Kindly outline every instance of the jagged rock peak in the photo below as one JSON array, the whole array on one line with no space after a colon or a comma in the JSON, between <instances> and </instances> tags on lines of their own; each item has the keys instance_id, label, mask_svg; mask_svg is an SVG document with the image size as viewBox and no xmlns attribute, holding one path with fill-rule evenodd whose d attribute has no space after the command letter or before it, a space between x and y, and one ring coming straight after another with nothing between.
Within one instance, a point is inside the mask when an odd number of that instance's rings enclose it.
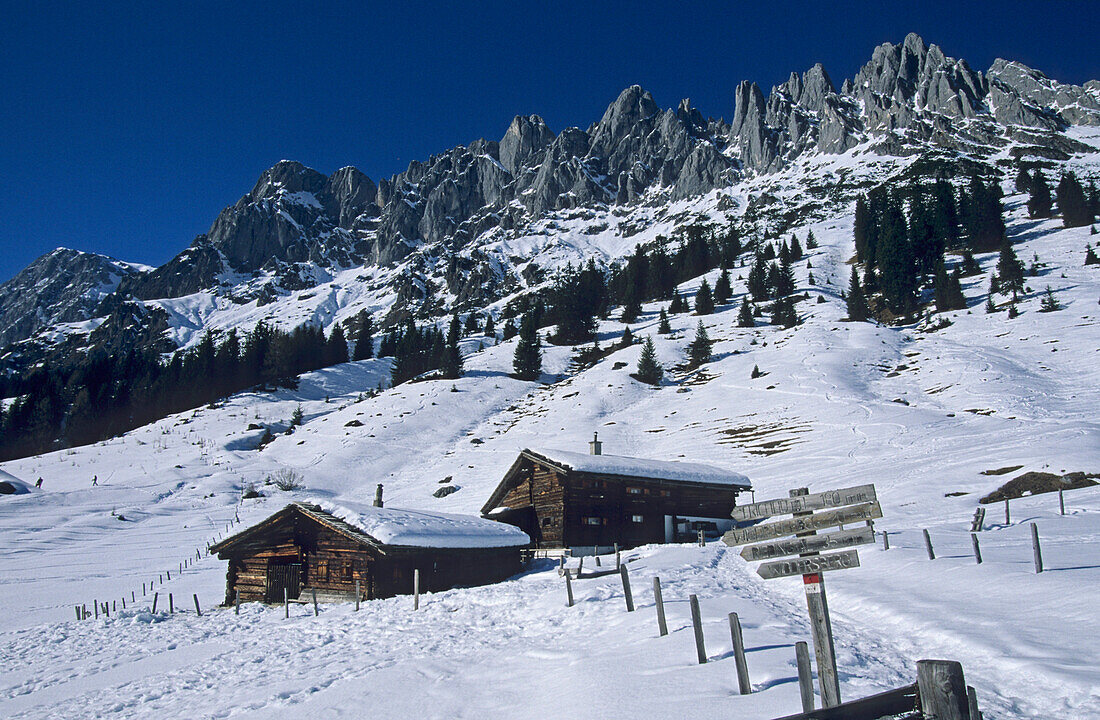
<instances>
[{"instance_id":1,"label":"jagged rock peak","mask_svg":"<svg viewBox=\"0 0 1100 720\"><path fill-rule=\"evenodd\" d=\"M616 139L628 134L638 122L656 115L660 110L650 93L646 91L638 85L632 85L622 91L616 100L609 105L595 129L593 135L594 143L607 139Z\"/></svg>"},{"instance_id":2,"label":"jagged rock peak","mask_svg":"<svg viewBox=\"0 0 1100 720\"><path fill-rule=\"evenodd\" d=\"M248 197L253 201L263 198L272 197L281 190L285 192L292 193L303 191L314 193L321 191L327 181L326 175L305 166L299 162L290 160L280 160L274 166L263 172Z\"/></svg>"},{"instance_id":3,"label":"jagged rock peak","mask_svg":"<svg viewBox=\"0 0 1100 720\"><path fill-rule=\"evenodd\" d=\"M536 115L523 116L518 114L513 119L499 145L499 161L513 176L535 156L548 146L555 136L540 116Z\"/></svg>"}]
</instances>

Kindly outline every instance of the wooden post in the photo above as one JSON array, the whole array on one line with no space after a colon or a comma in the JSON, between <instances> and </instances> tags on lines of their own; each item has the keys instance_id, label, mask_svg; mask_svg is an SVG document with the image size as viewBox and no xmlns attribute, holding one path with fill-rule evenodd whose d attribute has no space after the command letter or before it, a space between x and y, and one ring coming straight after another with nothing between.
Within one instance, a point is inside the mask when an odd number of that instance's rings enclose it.
<instances>
[{"instance_id":1,"label":"wooden post","mask_svg":"<svg viewBox=\"0 0 1100 720\"><path fill-rule=\"evenodd\" d=\"M595 555L594 558L596 567L601 567L601 560L599 556L600 555Z\"/></svg>"},{"instance_id":2,"label":"wooden post","mask_svg":"<svg viewBox=\"0 0 1100 720\"><path fill-rule=\"evenodd\" d=\"M574 604L574 599L573 592L571 584L571 578L568 569L565 574L565 582L567 593L567 607L572 607Z\"/></svg>"},{"instance_id":3,"label":"wooden post","mask_svg":"<svg viewBox=\"0 0 1100 720\"><path fill-rule=\"evenodd\" d=\"M889 539L887 531L882 531L883 539L883 550L885 551L889 550Z\"/></svg>"},{"instance_id":4,"label":"wooden post","mask_svg":"<svg viewBox=\"0 0 1100 720\"><path fill-rule=\"evenodd\" d=\"M420 573L419 569L414 569L414 610L418 610L419 606L420 580Z\"/></svg>"},{"instance_id":5,"label":"wooden post","mask_svg":"<svg viewBox=\"0 0 1100 720\"><path fill-rule=\"evenodd\" d=\"M978 537L976 533L971 533L972 543L976 564L982 564L983 561L980 549Z\"/></svg>"},{"instance_id":6,"label":"wooden post","mask_svg":"<svg viewBox=\"0 0 1100 720\"><path fill-rule=\"evenodd\" d=\"M1010 499L1006 498L1004 507L1005 511L1005 523L1006 525L1010 524L1010 511L1009 500Z\"/></svg>"},{"instance_id":7,"label":"wooden post","mask_svg":"<svg viewBox=\"0 0 1100 720\"><path fill-rule=\"evenodd\" d=\"M934 560L935 556L928 529L924 529L923 532L924 541L927 553L929 560Z\"/></svg>"},{"instance_id":8,"label":"wooden post","mask_svg":"<svg viewBox=\"0 0 1100 720\"><path fill-rule=\"evenodd\" d=\"M706 544L705 539L705 534L703 530L698 530L698 542L700 547L705 547Z\"/></svg>"},{"instance_id":9,"label":"wooden post","mask_svg":"<svg viewBox=\"0 0 1100 720\"><path fill-rule=\"evenodd\" d=\"M742 630L737 613L731 612L728 617L734 654L740 694L744 695L752 692L745 653Z\"/></svg>"},{"instance_id":10,"label":"wooden post","mask_svg":"<svg viewBox=\"0 0 1100 720\"><path fill-rule=\"evenodd\" d=\"M815 652L818 668L818 676L823 708L833 707L841 703L834 643L823 576L819 573L802 575ZM808 488L798 488L790 491L789 496L794 497L808 494ZM796 537L815 535L815 530L807 533L797 533ZM793 513L794 516L812 515L811 511ZM815 552L801 554L801 556L820 554Z\"/></svg>"},{"instance_id":11,"label":"wooden post","mask_svg":"<svg viewBox=\"0 0 1100 720\"><path fill-rule=\"evenodd\" d=\"M196 560L200 560L202 558L198 549L196 549Z\"/></svg>"},{"instance_id":12,"label":"wooden post","mask_svg":"<svg viewBox=\"0 0 1100 720\"><path fill-rule=\"evenodd\" d=\"M917 662L920 708L925 717L941 720L971 720L968 697L961 664L957 661L937 660L921 660Z\"/></svg>"},{"instance_id":13,"label":"wooden post","mask_svg":"<svg viewBox=\"0 0 1100 720\"><path fill-rule=\"evenodd\" d=\"M667 625L664 608L663 599L659 577L653 577L653 590L655 599L658 627L660 636L664 636L668 635Z\"/></svg>"},{"instance_id":14,"label":"wooden post","mask_svg":"<svg viewBox=\"0 0 1100 720\"><path fill-rule=\"evenodd\" d=\"M202 616L201 610L198 598L197 599L197 594L193 594L193 597L197 615L198 617Z\"/></svg>"},{"instance_id":15,"label":"wooden post","mask_svg":"<svg viewBox=\"0 0 1100 720\"><path fill-rule=\"evenodd\" d=\"M359 611L360 607L360 580L356 578L356 591L355 612Z\"/></svg>"},{"instance_id":16,"label":"wooden post","mask_svg":"<svg viewBox=\"0 0 1100 720\"><path fill-rule=\"evenodd\" d=\"M155 592L154 595L151 612L154 614L156 613L156 610L159 593Z\"/></svg>"},{"instance_id":17,"label":"wooden post","mask_svg":"<svg viewBox=\"0 0 1100 720\"><path fill-rule=\"evenodd\" d=\"M170 614L174 614L174 605L173 594L169 592L169 610Z\"/></svg>"},{"instance_id":18,"label":"wooden post","mask_svg":"<svg viewBox=\"0 0 1100 720\"><path fill-rule=\"evenodd\" d=\"M99 613L99 605L97 599L93 599L94 619L98 619ZM155 613L155 608L154 611Z\"/></svg>"},{"instance_id":19,"label":"wooden post","mask_svg":"<svg viewBox=\"0 0 1100 720\"><path fill-rule=\"evenodd\" d=\"M111 607L112 611L117 611L117 601L111 600L112 605Z\"/></svg>"},{"instance_id":20,"label":"wooden post","mask_svg":"<svg viewBox=\"0 0 1100 720\"><path fill-rule=\"evenodd\" d=\"M795 645L799 687L803 713L811 713L815 708L812 673L811 665L807 643L799 640Z\"/></svg>"},{"instance_id":21,"label":"wooden post","mask_svg":"<svg viewBox=\"0 0 1100 720\"><path fill-rule=\"evenodd\" d=\"M289 619L289 603L288 588L284 588L284 617Z\"/></svg>"},{"instance_id":22,"label":"wooden post","mask_svg":"<svg viewBox=\"0 0 1100 720\"><path fill-rule=\"evenodd\" d=\"M81 617L81 609L79 605L75 605L74 608L77 619L79 622L82 618Z\"/></svg>"},{"instance_id":23,"label":"wooden post","mask_svg":"<svg viewBox=\"0 0 1100 720\"><path fill-rule=\"evenodd\" d=\"M618 543L615 543L614 546L616 568L621 567L621 562L620 549Z\"/></svg>"},{"instance_id":24,"label":"wooden post","mask_svg":"<svg viewBox=\"0 0 1100 720\"><path fill-rule=\"evenodd\" d=\"M971 720L980 720L982 715L978 707L975 688L969 685L966 687L967 693L968 706Z\"/></svg>"},{"instance_id":25,"label":"wooden post","mask_svg":"<svg viewBox=\"0 0 1100 720\"><path fill-rule=\"evenodd\" d=\"M235 610L235 614L239 616L240 606L240 592L238 588L235 592L235 604L234 602Z\"/></svg>"},{"instance_id":26,"label":"wooden post","mask_svg":"<svg viewBox=\"0 0 1100 720\"><path fill-rule=\"evenodd\" d=\"M577 574L578 575L576 575L579 579L583 570L583 562L584 558L582 555L579 559Z\"/></svg>"},{"instance_id":27,"label":"wooden post","mask_svg":"<svg viewBox=\"0 0 1100 720\"><path fill-rule=\"evenodd\" d=\"M631 588L628 573L628 568L624 565L619 568L622 581L626 606L628 612L633 612L635 608L633 602Z\"/></svg>"},{"instance_id":28,"label":"wooden post","mask_svg":"<svg viewBox=\"0 0 1100 720\"><path fill-rule=\"evenodd\" d=\"M122 598L122 606L125 611L126 608L126 604L124 596Z\"/></svg>"},{"instance_id":29,"label":"wooden post","mask_svg":"<svg viewBox=\"0 0 1100 720\"><path fill-rule=\"evenodd\" d=\"M1059 497L1060 515L1065 515L1065 509L1063 489L1059 489L1058 494Z\"/></svg>"},{"instance_id":30,"label":"wooden post","mask_svg":"<svg viewBox=\"0 0 1100 720\"><path fill-rule=\"evenodd\" d=\"M131 593L131 602L132 602L136 603L136 595L135 591L132 590Z\"/></svg>"},{"instance_id":31,"label":"wooden post","mask_svg":"<svg viewBox=\"0 0 1100 720\"><path fill-rule=\"evenodd\" d=\"M692 594L689 598L690 608L694 632L695 642L697 651L698 663L704 665L707 661L707 655L705 650L703 633L699 603L696 595Z\"/></svg>"},{"instance_id":32,"label":"wooden post","mask_svg":"<svg viewBox=\"0 0 1100 720\"><path fill-rule=\"evenodd\" d=\"M144 580L143 583L143 597L146 596L146 588Z\"/></svg>"},{"instance_id":33,"label":"wooden post","mask_svg":"<svg viewBox=\"0 0 1100 720\"><path fill-rule=\"evenodd\" d=\"M319 612L317 598L315 589L311 589L312 596L312 600L315 613L315 617L319 616Z\"/></svg>"},{"instance_id":34,"label":"wooden post","mask_svg":"<svg viewBox=\"0 0 1100 720\"><path fill-rule=\"evenodd\" d=\"M167 580L170 581L171 579L170 571L168 570L166 570Z\"/></svg>"},{"instance_id":35,"label":"wooden post","mask_svg":"<svg viewBox=\"0 0 1100 720\"><path fill-rule=\"evenodd\" d=\"M1036 574L1043 572L1043 563L1037 525L1035 522L1030 523L1033 548L1035 570Z\"/></svg>"}]
</instances>

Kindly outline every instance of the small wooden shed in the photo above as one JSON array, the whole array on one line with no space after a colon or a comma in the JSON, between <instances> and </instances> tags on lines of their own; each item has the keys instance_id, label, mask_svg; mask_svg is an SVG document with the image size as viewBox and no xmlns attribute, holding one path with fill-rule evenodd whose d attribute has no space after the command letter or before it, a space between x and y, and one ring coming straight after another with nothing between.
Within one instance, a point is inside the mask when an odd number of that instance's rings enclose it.
<instances>
[{"instance_id":1,"label":"small wooden shed","mask_svg":"<svg viewBox=\"0 0 1100 720\"><path fill-rule=\"evenodd\" d=\"M674 542L691 539L700 528L715 531L732 524L731 513L739 493L752 488L746 476L705 464L656 460L601 454L601 443L594 439L589 454L559 450L523 449L481 511L484 516L515 525L529 535L535 548L602 546L632 547L650 543Z\"/></svg>"},{"instance_id":2,"label":"small wooden shed","mask_svg":"<svg viewBox=\"0 0 1100 720\"><path fill-rule=\"evenodd\" d=\"M290 599L297 599L303 592L316 591L319 600L332 601L355 599L357 580L361 599L383 598L412 593L414 570L420 570L420 590L424 592L495 583L521 571L521 549L529 544L528 536L513 526L471 516L448 515L346 503L336 505L295 502L261 522L212 546L209 551L228 561L226 604L233 603L239 590L241 601L283 602L284 590Z\"/></svg>"}]
</instances>

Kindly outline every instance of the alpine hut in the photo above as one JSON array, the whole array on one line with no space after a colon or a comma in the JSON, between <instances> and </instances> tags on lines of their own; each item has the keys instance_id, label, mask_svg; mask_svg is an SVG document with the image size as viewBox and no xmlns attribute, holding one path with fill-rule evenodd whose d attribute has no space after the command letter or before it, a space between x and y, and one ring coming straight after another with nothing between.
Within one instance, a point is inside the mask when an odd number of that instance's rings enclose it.
<instances>
[{"instance_id":1,"label":"alpine hut","mask_svg":"<svg viewBox=\"0 0 1100 720\"><path fill-rule=\"evenodd\" d=\"M715 532L732 526L731 513L739 493L752 488L746 476L701 463L656 460L602 454L599 440L594 437L588 454L560 450L523 449L482 509L483 516L515 525L527 534L536 548L611 546L631 547L650 543L675 542L694 538L699 530Z\"/></svg>"},{"instance_id":2,"label":"alpine hut","mask_svg":"<svg viewBox=\"0 0 1100 720\"><path fill-rule=\"evenodd\" d=\"M263 521L217 543L209 550L228 562L226 604L232 603L239 591L241 601L283 602L285 596L294 600L304 592L315 591L319 599L329 601L354 599L358 587L360 599L384 598L413 592L414 570L420 570L420 591L431 592L457 587L490 584L516 574L521 568L521 549L529 544L528 536L513 526L476 517L396 509L353 503L322 503L294 502Z\"/></svg>"}]
</instances>

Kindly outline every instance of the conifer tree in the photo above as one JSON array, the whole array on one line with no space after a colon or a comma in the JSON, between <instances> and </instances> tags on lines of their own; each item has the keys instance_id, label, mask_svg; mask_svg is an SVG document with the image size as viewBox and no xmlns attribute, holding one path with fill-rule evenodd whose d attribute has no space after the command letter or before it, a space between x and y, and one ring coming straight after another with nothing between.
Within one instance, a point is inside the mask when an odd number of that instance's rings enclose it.
<instances>
[{"instance_id":1,"label":"conifer tree","mask_svg":"<svg viewBox=\"0 0 1100 720\"><path fill-rule=\"evenodd\" d=\"M806 246L807 249L817 249L819 246L811 228L807 233Z\"/></svg>"},{"instance_id":2,"label":"conifer tree","mask_svg":"<svg viewBox=\"0 0 1100 720\"><path fill-rule=\"evenodd\" d=\"M795 284L793 270L789 259L785 261L781 260L778 266L772 265L775 271L774 276L771 283L774 294L777 298L784 297L793 293L795 289Z\"/></svg>"},{"instance_id":3,"label":"conifer tree","mask_svg":"<svg viewBox=\"0 0 1100 720\"><path fill-rule=\"evenodd\" d=\"M695 315L708 315L714 313L714 303L711 288L706 278L704 278L696 294L695 301Z\"/></svg>"},{"instance_id":4,"label":"conifer tree","mask_svg":"<svg viewBox=\"0 0 1100 720\"><path fill-rule=\"evenodd\" d=\"M1030 196L1027 205L1030 218L1051 218L1053 203L1049 187L1039 169L1036 169L1028 187Z\"/></svg>"},{"instance_id":5,"label":"conifer tree","mask_svg":"<svg viewBox=\"0 0 1100 720\"><path fill-rule=\"evenodd\" d=\"M515 377L521 380L537 380L541 373L541 351L536 316L533 311L528 311L522 318L519 331L519 336L513 360L513 368Z\"/></svg>"},{"instance_id":6,"label":"conifer tree","mask_svg":"<svg viewBox=\"0 0 1100 720\"><path fill-rule=\"evenodd\" d=\"M961 274L959 268L955 267L949 276L946 297L946 301L949 309L959 310L966 309L967 305L966 299L961 287Z\"/></svg>"},{"instance_id":7,"label":"conifer tree","mask_svg":"<svg viewBox=\"0 0 1100 720\"><path fill-rule=\"evenodd\" d=\"M907 313L913 308L917 283L915 259L908 240L905 220L899 202L895 197L888 205L883 218L883 226L877 249L877 263L880 273L879 284L886 303L894 313Z\"/></svg>"},{"instance_id":8,"label":"conifer tree","mask_svg":"<svg viewBox=\"0 0 1100 720\"><path fill-rule=\"evenodd\" d=\"M619 346L623 348L629 347L634 344L634 336L629 326L626 326L620 339Z\"/></svg>"},{"instance_id":9,"label":"conifer tree","mask_svg":"<svg viewBox=\"0 0 1100 720\"><path fill-rule=\"evenodd\" d=\"M358 329L355 336L355 341L354 360L358 361L372 358L374 354L373 323L370 315L363 310L359 315Z\"/></svg>"},{"instance_id":10,"label":"conifer tree","mask_svg":"<svg viewBox=\"0 0 1100 720\"><path fill-rule=\"evenodd\" d=\"M1062 309L1062 306L1054 295L1052 289L1048 284L1040 304L1040 312L1052 312Z\"/></svg>"},{"instance_id":11,"label":"conifer tree","mask_svg":"<svg viewBox=\"0 0 1100 720\"><path fill-rule=\"evenodd\" d=\"M962 252L962 276L967 277L979 274L981 273L981 268L974 257L973 252L967 249Z\"/></svg>"},{"instance_id":12,"label":"conifer tree","mask_svg":"<svg viewBox=\"0 0 1100 720\"><path fill-rule=\"evenodd\" d=\"M484 327L484 336L495 338L496 334L495 321L492 314L488 313Z\"/></svg>"},{"instance_id":13,"label":"conifer tree","mask_svg":"<svg viewBox=\"0 0 1100 720\"><path fill-rule=\"evenodd\" d=\"M749 328L756 326L753 317L752 309L746 295L743 299L738 316L738 327Z\"/></svg>"},{"instance_id":14,"label":"conifer tree","mask_svg":"<svg viewBox=\"0 0 1100 720\"><path fill-rule=\"evenodd\" d=\"M717 304L724 304L728 303L732 295L732 290L730 276L727 268L723 267L720 275L715 285L713 295Z\"/></svg>"},{"instance_id":15,"label":"conifer tree","mask_svg":"<svg viewBox=\"0 0 1100 720\"><path fill-rule=\"evenodd\" d=\"M1006 239L1002 244L997 267L1000 288L1013 293L1014 302L1018 293L1023 290L1024 280L1024 267L1014 252L1010 242Z\"/></svg>"},{"instance_id":16,"label":"conifer tree","mask_svg":"<svg viewBox=\"0 0 1100 720\"><path fill-rule=\"evenodd\" d=\"M669 319L664 308L662 308L659 315L658 334L671 334L672 330L669 321Z\"/></svg>"},{"instance_id":17,"label":"conifer tree","mask_svg":"<svg viewBox=\"0 0 1100 720\"><path fill-rule=\"evenodd\" d=\"M994 314L997 310L993 300L992 294L987 299L987 304L983 307L986 314Z\"/></svg>"},{"instance_id":18,"label":"conifer tree","mask_svg":"<svg viewBox=\"0 0 1100 720\"><path fill-rule=\"evenodd\" d=\"M641 303L635 298L634 298L627 301L623 308L620 318L620 322L627 323L632 323L636 321L642 311Z\"/></svg>"},{"instance_id":19,"label":"conifer tree","mask_svg":"<svg viewBox=\"0 0 1100 720\"><path fill-rule=\"evenodd\" d=\"M679 293L675 293L669 308L669 314L680 314L688 311L687 305L683 298Z\"/></svg>"},{"instance_id":20,"label":"conifer tree","mask_svg":"<svg viewBox=\"0 0 1100 720\"><path fill-rule=\"evenodd\" d=\"M711 360L712 344L702 320L700 320L696 330L695 337L688 347L688 351L689 367L697 367Z\"/></svg>"},{"instance_id":21,"label":"conifer tree","mask_svg":"<svg viewBox=\"0 0 1100 720\"><path fill-rule=\"evenodd\" d=\"M868 201L864 195L860 195L856 201L854 227L854 233L857 261L864 262L874 262L874 249L872 241L872 227L874 220L871 213Z\"/></svg>"},{"instance_id":22,"label":"conifer tree","mask_svg":"<svg viewBox=\"0 0 1100 720\"><path fill-rule=\"evenodd\" d=\"M1087 266L1100 264L1100 256L1099 258L1091 245L1087 245L1086 250L1086 255L1084 264Z\"/></svg>"},{"instance_id":23,"label":"conifer tree","mask_svg":"<svg viewBox=\"0 0 1100 720\"><path fill-rule=\"evenodd\" d=\"M293 427L302 425L304 421L304 414L300 402L296 407L291 416L290 425Z\"/></svg>"},{"instance_id":24,"label":"conifer tree","mask_svg":"<svg viewBox=\"0 0 1100 720\"><path fill-rule=\"evenodd\" d=\"M452 318L449 326L445 345L442 352L440 367L442 377L446 379L456 379L462 376L464 363L458 343L460 336L460 320L456 313Z\"/></svg>"},{"instance_id":25,"label":"conifer tree","mask_svg":"<svg viewBox=\"0 0 1100 720\"><path fill-rule=\"evenodd\" d=\"M771 321L773 325L789 328L799 323L798 320L793 298L788 296L776 300L773 305Z\"/></svg>"},{"instance_id":26,"label":"conifer tree","mask_svg":"<svg viewBox=\"0 0 1100 720\"><path fill-rule=\"evenodd\" d=\"M1066 228L1084 226L1092 223L1093 215L1087 198L1080 183L1073 172L1069 172L1063 175L1056 189L1057 202L1063 217L1063 223Z\"/></svg>"},{"instance_id":27,"label":"conifer tree","mask_svg":"<svg viewBox=\"0 0 1100 720\"><path fill-rule=\"evenodd\" d=\"M761 254L757 254L747 279L747 288L754 301L762 301L768 299L769 295L768 280L768 272L765 257Z\"/></svg>"},{"instance_id":28,"label":"conifer tree","mask_svg":"<svg viewBox=\"0 0 1100 720\"><path fill-rule=\"evenodd\" d=\"M639 360L635 377L641 382L652 385L659 385L663 377L663 369L657 358L654 344L652 338L647 336L644 342L641 354Z\"/></svg>"},{"instance_id":29,"label":"conifer tree","mask_svg":"<svg viewBox=\"0 0 1100 720\"><path fill-rule=\"evenodd\" d=\"M330 366L348 362L348 349L346 337L342 325L335 324L326 343L325 352L325 365Z\"/></svg>"},{"instance_id":30,"label":"conifer tree","mask_svg":"<svg viewBox=\"0 0 1100 720\"><path fill-rule=\"evenodd\" d=\"M1017 192L1020 193L1030 192L1031 188L1031 177L1025 168L1021 167L1015 178L1015 187Z\"/></svg>"},{"instance_id":31,"label":"conifer tree","mask_svg":"<svg viewBox=\"0 0 1100 720\"><path fill-rule=\"evenodd\" d=\"M472 335L478 332L480 327L479 319L476 312L472 312L467 315L465 322L464 329L464 335Z\"/></svg>"},{"instance_id":32,"label":"conifer tree","mask_svg":"<svg viewBox=\"0 0 1100 720\"><path fill-rule=\"evenodd\" d=\"M866 321L869 315L869 311L862 287L860 283L856 266L852 266L849 290L847 296L847 305L848 319L852 321L859 322Z\"/></svg>"},{"instance_id":33,"label":"conifer tree","mask_svg":"<svg viewBox=\"0 0 1100 720\"><path fill-rule=\"evenodd\" d=\"M803 249L796 235L792 234L790 242L790 257L793 262L796 262L802 259L803 255Z\"/></svg>"}]
</instances>

